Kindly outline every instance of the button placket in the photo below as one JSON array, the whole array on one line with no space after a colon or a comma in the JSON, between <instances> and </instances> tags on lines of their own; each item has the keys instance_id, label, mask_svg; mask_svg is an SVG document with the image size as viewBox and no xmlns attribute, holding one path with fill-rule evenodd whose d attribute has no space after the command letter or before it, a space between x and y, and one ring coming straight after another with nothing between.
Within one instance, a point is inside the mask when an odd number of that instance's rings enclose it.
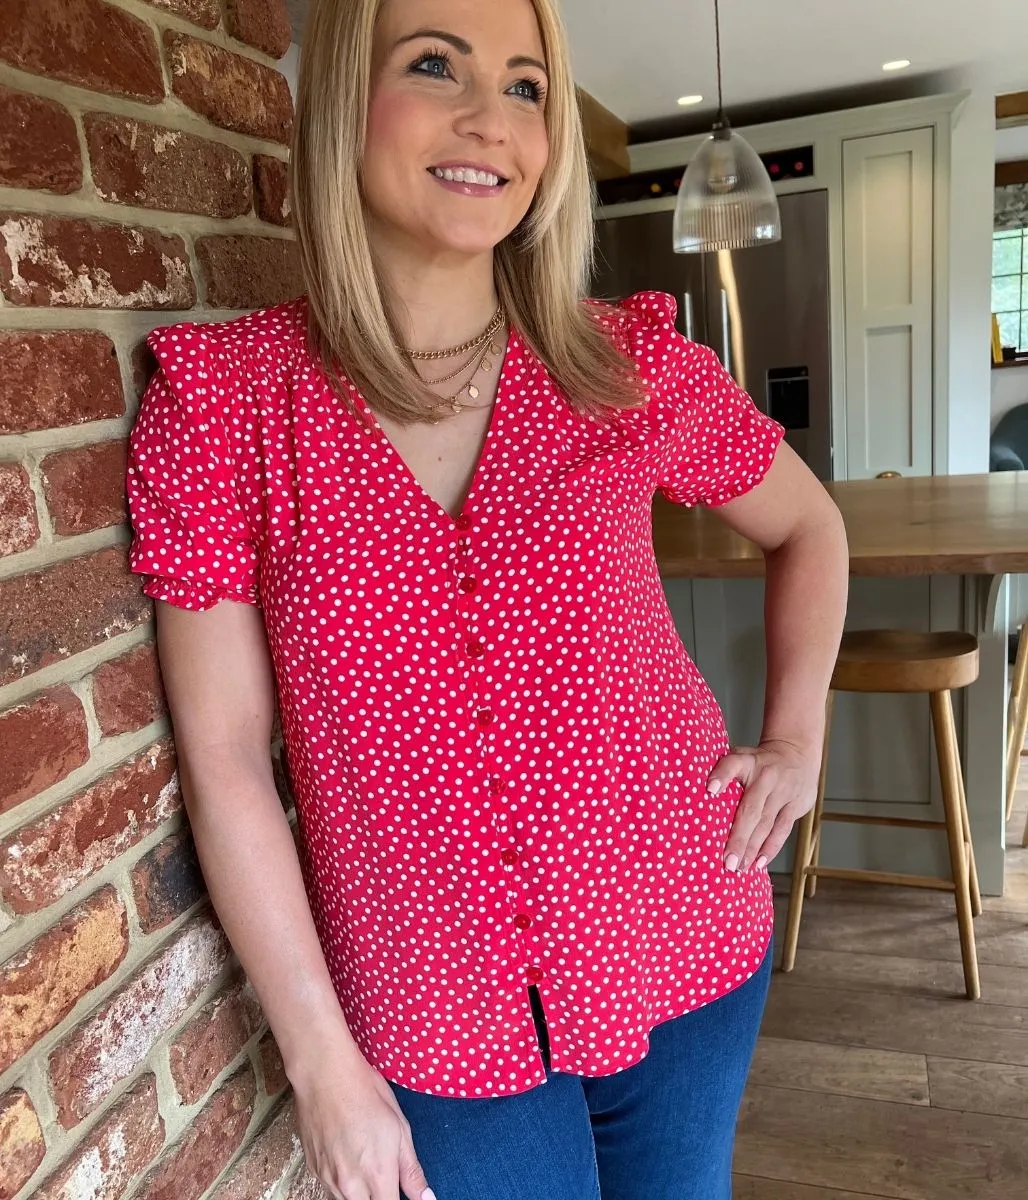
<instances>
[{"instance_id":1,"label":"button placket","mask_svg":"<svg viewBox=\"0 0 1028 1200\"><path fill-rule=\"evenodd\" d=\"M482 675L474 676L475 665L482 666L488 649L472 622L473 611L468 603L459 603L459 613L462 622L460 636L466 664L472 685L469 689L472 697L472 718L480 735L482 756L487 759L489 749L485 732L493 725L495 714L488 697L481 694ZM455 563L459 600L469 599L480 591L481 578L470 573L470 533L473 521L465 514L461 514L453 521L459 533L455 545ZM513 873L521 861L521 852L513 846L507 846L500 851L500 858L506 873ZM489 777L487 786L491 796L500 798L507 790L507 782L500 774L493 772ZM513 913L512 922L519 934L523 934L534 924L530 913L518 910ZM540 966L530 965L525 968L524 979L533 984L543 981L544 973ZM516 905L518 900L511 894L508 898Z\"/></svg>"}]
</instances>

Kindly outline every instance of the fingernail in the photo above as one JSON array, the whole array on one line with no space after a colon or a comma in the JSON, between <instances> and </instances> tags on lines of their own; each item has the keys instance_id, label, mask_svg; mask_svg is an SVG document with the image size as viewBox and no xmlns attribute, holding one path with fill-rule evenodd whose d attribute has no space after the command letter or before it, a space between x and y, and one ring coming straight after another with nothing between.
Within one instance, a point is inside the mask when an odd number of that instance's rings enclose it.
<instances>
[{"instance_id":1,"label":"fingernail","mask_svg":"<svg viewBox=\"0 0 1028 1200\"><path fill-rule=\"evenodd\" d=\"M422 1192L421 1200L436 1200L435 1194L431 1188L427 1188Z\"/></svg>"},{"instance_id":2,"label":"fingernail","mask_svg":"<svg viewBox=\"0 0 1028 1200\"><path fill-rule=\"evenodd\" d=\"M716 795L722 790L722 784L720 780L715 779L709 781L707 786L708 788L708 792L712 795Z\"/></svg>"},{"instance_id":3,"label":"fingernail","mask_svg":"<svg viewBox=\"0 0 1028 1200\"><path fill-rule=\"evenodd\" d=\"M754 865L758 870L762 869L767 866L767 860L766 856L761 855L756 861Z\"/></svg>"},{"instance_id":4,"label":"fingernail","mask_svg":"<svg viewBox=\"0 0 1028 1200\"><path fill-rule=\"evenodd\" d=\"M733 872L737 869L739 861L738 856L734 854L727 854L725 861L725 866L727 870Z\"/></svg>"}]
</instances>

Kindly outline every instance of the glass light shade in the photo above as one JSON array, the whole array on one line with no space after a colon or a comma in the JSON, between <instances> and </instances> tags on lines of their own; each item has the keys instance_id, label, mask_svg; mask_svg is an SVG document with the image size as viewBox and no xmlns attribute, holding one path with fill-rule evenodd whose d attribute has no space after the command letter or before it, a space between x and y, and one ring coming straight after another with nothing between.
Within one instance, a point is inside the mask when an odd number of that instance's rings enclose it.
<instances>
[{"instance_id":1,"label":"glass light shade","mask_svg":"<svg viewBox=\"0 0 1028 1200\"><path fill-rule=\"evenodd\" d=\"M724 122L704 141L688 166L678 193L673 232L673 249L680 254L739 249L778 241L781 237L781 221L777 198L767 170L752 147Z\"/></svg>"}]
</instances>

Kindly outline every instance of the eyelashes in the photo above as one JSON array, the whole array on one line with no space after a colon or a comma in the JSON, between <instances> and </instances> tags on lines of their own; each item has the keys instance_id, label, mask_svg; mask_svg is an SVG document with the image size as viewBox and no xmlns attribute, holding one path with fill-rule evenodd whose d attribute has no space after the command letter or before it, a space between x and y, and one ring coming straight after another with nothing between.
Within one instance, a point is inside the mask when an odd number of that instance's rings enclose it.
<instances>
[{"instance_id":1,"label":"eyelashes","mask_svg":"<svg viewBox=\"0 0 1028 1200\"><path fill-rule=\"evenodd\" d=\"M439 79L444 79L452 75L452 57L447 50L435 48L427 50L421 53L408 68L409 74L417 74ZM518 92L519 98L540 106L546 98L546 88L540 81L526 76L511 87L526 87L530 90L528 94ZM434 63L442 64L444 70L429 70L425 68Z\"/></svg>"}]
</instances>

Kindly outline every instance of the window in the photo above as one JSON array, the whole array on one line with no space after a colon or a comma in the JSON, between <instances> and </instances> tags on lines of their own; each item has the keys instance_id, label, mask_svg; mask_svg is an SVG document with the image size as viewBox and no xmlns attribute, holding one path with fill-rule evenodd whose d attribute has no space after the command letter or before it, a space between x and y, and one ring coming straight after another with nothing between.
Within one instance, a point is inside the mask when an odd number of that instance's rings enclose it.
<instances>
[{"instance_id":1,"label":"window","mask_svg":"<svg viewBox=\"0 0 1028 1200\"><path fill-rule=\"evenodd\" d=\"M1028 355L1028 228L994 232L993 240L992 309L998 319L1001 345L1014 347L1019 355Z\"/></svg>"}]
</instances>

